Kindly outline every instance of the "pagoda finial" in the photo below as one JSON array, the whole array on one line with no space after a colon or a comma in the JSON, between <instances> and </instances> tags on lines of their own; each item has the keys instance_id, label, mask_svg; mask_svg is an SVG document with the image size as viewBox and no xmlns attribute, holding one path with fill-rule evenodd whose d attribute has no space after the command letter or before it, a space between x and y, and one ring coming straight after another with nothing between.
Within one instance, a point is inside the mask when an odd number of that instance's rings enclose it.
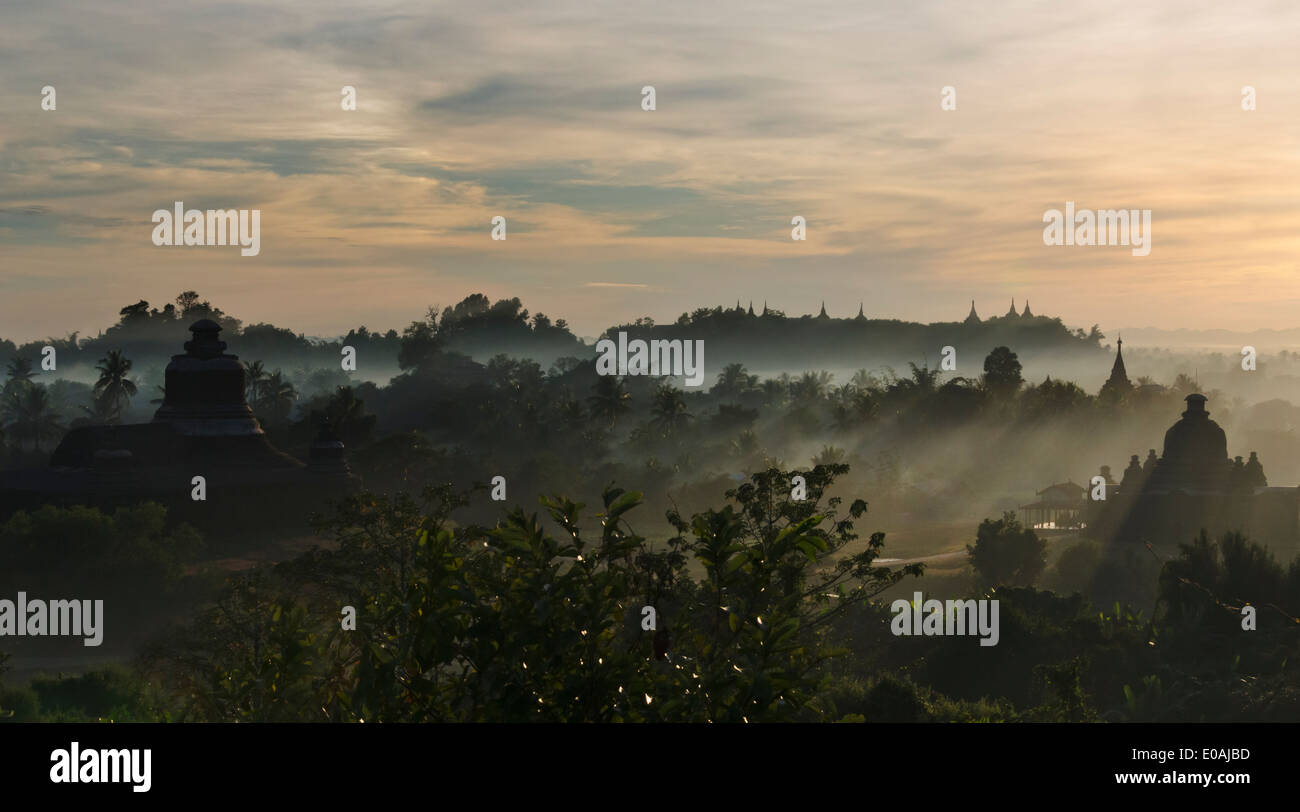
<instances>
[{"instance_id":1,"label":"pagoda finial","mask_svg":"<svg viewBox=\"0 0 1300 812\"><path fill-rule=\"evenodd\" d=\"M228 345L220 340L219 333L223 330L219 324L209 319L201 319L188 327L192 334L192 340L184 344L187 354L192 357L205 359L220 357Z\"/></svg>"},{"instance_id":2,"label":"pagoda finial","mask_svg":"<svg viewBox=\"0 0 1300 812\"><path fill-rule=\"evenodd\" d=\"M1122 355L1122 339L1118 339L1116 355L1110 376L1102 388L1102 394L1114 390L1125 392L1130 391L1133 387L1127 375L1126 369Z\"/></svg>"}]
</instances>

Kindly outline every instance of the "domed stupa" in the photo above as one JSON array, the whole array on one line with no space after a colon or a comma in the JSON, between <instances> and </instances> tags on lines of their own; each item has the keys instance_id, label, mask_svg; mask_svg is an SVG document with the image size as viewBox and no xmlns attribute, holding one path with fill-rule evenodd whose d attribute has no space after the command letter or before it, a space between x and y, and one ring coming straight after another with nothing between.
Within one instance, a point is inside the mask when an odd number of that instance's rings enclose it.
<instances>
[{"instance_id":1,"label":"domed stupa","mask_svg":"<svg viewBox=\"0 0 1300 812\"><path fill-rule=\"evenodd\" d=\"M205 318L189 326L193 337L165 368L165 397L150 423L88 426L69 429L51 456L49 468L0 472L0 520L20 509L32 509L42 504L88 504L106 508L147 499L167 505L169 515L207 529L242 533L251 528L258 531L277 522L299 524L329 499L357 489L360 483L347 464L343 444L325 425L313 444L307 464L272 446L245 398L245 368L220 339L221 325ZM192 494L199 477L206 488L200 500Z\"/></svg>"},{"instance_id":2,"label":"domed stupa","mask_svg":"<svg viewBox=\"0 0 1300 812\"><path fill-rule=\"evenodd\" d=\"M1251 464L1231 461L1225 432L1209 415L1206 395L1195 393L1185 396L1186 409L1165 434L1162 455L1156 460L1153 450L1141 467L1133 454L1120 487L1107 489L1105 500L1089 501L1086 513L1086 534L1099 539L1125 539L1170 547L1190 540L1203 529L1213 537L1230 530L1242 531L1257 541L1282 547L1300 542L1300 487L1269 487L1258 455L1251 451Z\"/></svg>"},{"instance_id":3,"label":"domed stupa","mask_svg":"<svg viewBox=\"0 0 1300 812\"><path fill-rule=\"evenodd\" d=\"M220 325L210 319L203 319L189 326L194 338L184 344L185 353L173 356L165 371L165 400L156 412L152 422L170 424L178 434L191 437L225 437L263 435L262 431L245 396L245 369L235 355L225 354L226 343L219 339Z\"/></svg>"},{"instance_id":4,"label":"domed stupa","mask_svg":"<svg viewBox=\"0 0 1300 812\"><path fill-rule=\"evenodd\" d=\"M1230 468L1226 434L1218 424L1209 418L1209 412L1206 408L1207 398L1204 394L1194 393L1186 396L1187 409L1176 423L1167 430L1164 439L1163 452L1155 468L1148 487L1153 490L1221 491L1226 487Z\"/></svg>"},{"instance_id":5,"label":"domed stupa","mask_svg":"<svg viewBox=\"0 0 1300 812\"><path fill-rule=\"evenodd\" d=\"M246 371L237 356L224 353L227 346L219 337L222 327L212 320L204 319L190 325L192 339L184 344L185 353L173 356L165 371L165 394L163 403L156 412L151 425L167 425L177 435L184 438L190 464L215 465L225 468L254 469L263 476L275 471L303 469L302 462L278 450L270 444L245 397Z\"/></svg>"}]
</instances>

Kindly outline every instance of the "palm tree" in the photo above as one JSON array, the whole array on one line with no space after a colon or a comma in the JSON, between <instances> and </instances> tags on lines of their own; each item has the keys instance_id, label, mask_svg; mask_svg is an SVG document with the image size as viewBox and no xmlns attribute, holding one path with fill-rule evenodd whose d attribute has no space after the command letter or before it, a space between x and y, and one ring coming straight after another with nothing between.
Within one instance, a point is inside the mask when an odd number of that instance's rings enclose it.
<instances>
[{"instance_id":1,"label":"palm tree","mask_svg":"<svg viewBox=\"0 0 1300 812\"><path fill-rule=\"evenodd\" d=\"M842 463L846 456L846 450L830 445L823 445L822 451L811 459L814 466L823 465L830 465Z\"/></svg>"},{"instance_id":2,"label":"palm tree","mask_svg":"<svg viewBox=\"0 0 1300 812\"><path fill-rule=\"evenodd\" d=\"M617 377L605 375L598 378L597 382L593 388L594 394L586 398L593 416L602 419L609 418L609 428L613 428L618 417L629 410L630 394L626 392L623 380Z\"/></svg>"},{"instance_id":3,"label":"palm tree","mask_svg":"<svg viewBox=\"0 0 1300 812\"><path fill-rule=\"evenodd\" d=\"M763 392L765 403L769 405L781 405L789 398L791 387L791 379L789 374L783 372L779 377L765 379L760 387Z\"/></svg>"},{"instance_id":4,"label":"palm tree","mask_svg":"<svg viewBox=\"0 0 1300 812\"><path fill-rule=\"evenodd\" d=\"M128 405L137 392L136 384L126 377L132 366L132 362L124 357L120 350L112 350L107 353L106 357L100 360L96 368L100 372L100 376L94 387L95 395L105 401L106 406L110 407L115 418L119 418L123 409Z\"/></svg>"},{"instance_id":5,"label":"palm tree","mask_svg":"<svg viewBox=\"0 0 1300 812\"><path fill-rule=\"evenodd\" d=\"M656 390L652 409L653 417L653 423L667 432L673 432L685 425L693 417L688 411L682 392L674 387L668 382L664 382Z\"/></svg>"},{"instance_id":6,"label":"palm tree","mask_svg":"<svg viewBox=\"0 0 1300 812\"><path fill-rule=\"evenodd\" d=\"M732 363L725 366L723 370L719 375L711 393L721 397L734 397L742 394L758 386L758 376L749 374L742 363Z\"/></svg>"},{"instance_id":7,"label":"palm tree","mask_svg":"<svg viewBox=\"0 0 1300 812\"><path fill-rule=\"evenodd\" d=\"M32 364L30 360L20 357L15 357L10 360L7 369L7 373L8 382L5 389L11 389L15 384L24 383L29 383L33 377Z\"/></svg>"},{"instance_id":8,"label":"palm tree","mask_svg":"<svg viewBox=\"0 0 1300 812\"><path fill-rule=\"evenodd\" d=\"M272 423L282 423L287 421L298 395L294 386L282 377L282 371L278 370L274 373L269 375L259 388L260 397L257 404L259 412L264 413Z\"/></svg>"},{"instance_id":9,"label":"palm tree","mask_svg":"<svg viewBox=\"0 0 1300 812\"><path fill-rule=\"evenodd\" d=\"M350 386L340 386L327 402L323 411L313 413L314 419L327 421L339 438L349 445L369 441L377 419L375 415L368 415L365 410L364 401L356 396L354 388Z\"/></svg>"},{"instance_id":10,"label":"palm tree","mask_svg":"<svg viewBox=\"0 0 1300 812\"><path fill-rule=\"evenodd\" d=\"M864 390L877 388L880 384L880 380L874 375L870 373L865 369L859 369L850 380L850 384L859 389Z\"/></svg>"},{"instance_id":11,"label":"palm tree","mask_svg":"<svg viewBox=\"0 0 1300 812\"><path fill-rule=\"evenodd\" d=\"M245 362L245 368L246 396L249 403L257 403L261 393L261 387L268 377L262 361Z\"/></svg>"},{"instance_id":12,"label":"palm tree","mask_svg":"<svg viewBox=\"0 0 1300 812\"><path fill-rule=\"evenodd\" d=\"M808 402L820 400L824 396L833 376L830 372L824 370L817 372L804 372L798 380L791 384L790 388L791 396L796 400L802 402Z\"/></svg>"},{"instance_id":13,"label":"palm tree","mask_svg":"<svg viewBox=\"0 0 1300 812\"><path fill-rule=\"evenodd\" d=\"M17 440L26 439L32 442L35 450L39 452L42 439L56 438L63 432L63 427L58 421L58 416L52 407L45 387L37 385L30 385L12 391L7 394L0 409L5 425Z\"/></svg>"}]
</instances>

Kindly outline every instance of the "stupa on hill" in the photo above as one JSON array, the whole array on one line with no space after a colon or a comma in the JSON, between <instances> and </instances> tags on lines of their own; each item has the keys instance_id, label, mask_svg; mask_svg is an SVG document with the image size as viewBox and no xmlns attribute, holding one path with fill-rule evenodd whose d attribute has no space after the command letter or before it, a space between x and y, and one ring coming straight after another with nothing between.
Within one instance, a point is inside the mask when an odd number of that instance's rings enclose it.
<instances>
[{"instance_id":1,"label":"stupa on hill","mask_svg":"<svg viewBox=\"0 0 1300 812\"><path fill-rule=\"evenodd\" d=\"M185 353L173 356L165 371L165 398L149 424L87 426L70 430L53 453L47 469L0 472L0 518L44 504L84 504L105 507L144 500L159 501L186 520L201 524L228 523L239 516L281 516L299 520L332 497L354 490L360 481L348 470L342 445L324 425L305 463L271 446L245 398L245 368L220 339L221 326L207 318L191 325L192 339L184 344ZM194 500L195 477L203 477L204 500Z\"/></svg>"},{"instance_id":2,"label":"stupa on hill","mask_svg":"<svg viewBox=\"0 0 1300 812\"><path fill-rule=\"evenodd\" d=\"M1258 455L1252 450L1249 461L1229 458L1226 433L1209 415L1206 395L1195 393L1186 396L1187 408L1165 434L1162 454L1157 458L1152 449L1144 466L1135 453L1117 486L1107 486L1106 500L1089 500L1085 511L1087 531L1093 537L1125 539L1164 545L1189 542L1202 528L1213 535L1237 529L1258 541L1285 548L1300 541L1300 487L1269 487Z\"/></svg>"}]
</instances>

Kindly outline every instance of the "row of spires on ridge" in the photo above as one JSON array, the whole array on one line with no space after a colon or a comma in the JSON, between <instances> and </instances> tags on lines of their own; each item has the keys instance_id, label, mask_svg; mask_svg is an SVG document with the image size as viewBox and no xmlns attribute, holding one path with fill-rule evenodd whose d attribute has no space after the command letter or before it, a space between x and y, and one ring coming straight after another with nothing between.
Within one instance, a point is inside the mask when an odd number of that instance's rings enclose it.
<instances>
[{"instance_id":1,"label":"row of spires on ridge","mask_svg":"<svg viewBox=\"0 0 1300 812\"><path fill-rule=\"evenodd\" d=\"M1012 298L1009 310L1003 317L1004 319L1027 318L1036 318L1030 309L1028 300L1025 301L1024 309L1022 313L1017 313L1014 303L1014 298ZM976 323L980 323L981 320L976 311L974 299L972 300L970 311L965 320L966 324Z\"/></svg>"},{"instance_id":2,"label":"row of spires on ridge","mask_svg":"<svg viewBox=\"0 0 1300 812\"><path fill-rule=\"evenodd\" d=\"M1008 313L1001 318L1036 318L1030 309L1028 299L1025 303L1023 312L1017 314L1013 297ZM972 300L970 311L964 322L965 324L978 323L982 321L976 312L974 299ZM751 300L746 315L753 316L769 316L769 309L764 301L761 314L756 314ZM816 318L820 320L827 320L831 318L826 311L825 304L823 299L820 311ZM862 303L860 302L859 312L854 318L858 320L866 320ZM735 311L743 313L740 300L737 300Z\"/></svg>"},{"instance_id":3,"label":"row of spires on ridge","mask_svg":"<svg viewBox=\"0 0 1300 812\"><path fill-rule=\"evenodd\" d=\"M761 314L756 314L751 300L747 311L744 311L738 299L737 301L735 312L746 312L750 316L769 316L769 310L765 301L764 303ZM822 320L829 320L831 317L827 314L823 300L817 319ZM863 307L863 303L860 302L859 311L854 320L866 320Z\"/></svg>"}]
</instances>

